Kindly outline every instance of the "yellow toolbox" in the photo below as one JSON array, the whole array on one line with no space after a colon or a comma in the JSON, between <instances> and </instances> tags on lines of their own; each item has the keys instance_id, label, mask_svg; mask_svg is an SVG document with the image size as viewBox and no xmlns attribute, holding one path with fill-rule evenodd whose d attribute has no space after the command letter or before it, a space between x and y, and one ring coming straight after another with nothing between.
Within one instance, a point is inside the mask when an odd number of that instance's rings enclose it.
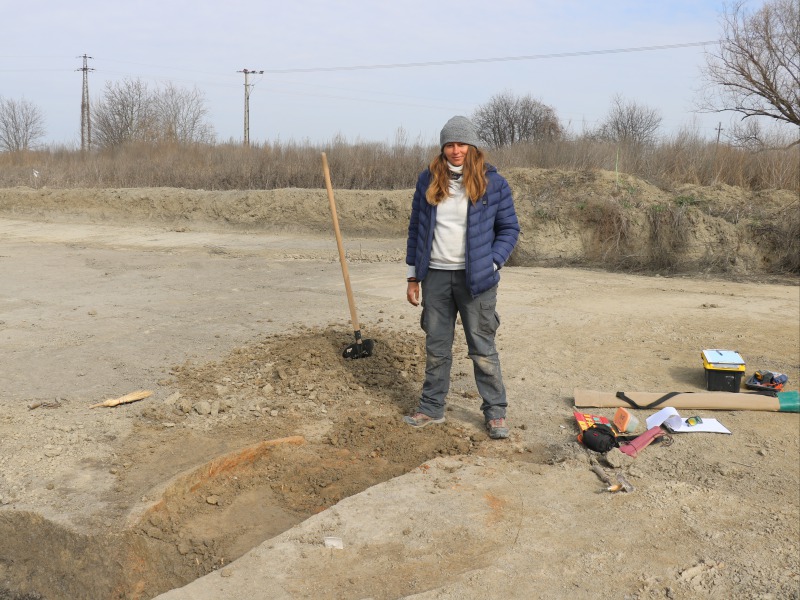
<instances>
[{"instance_id":1,"label":"yellow toolbox","mask_svg":"<svg viewBox=\"0 0 800 600\"><path fill-rule=\"evenodd\" d=\"M707 390L712 391L718 391L739 392L746 367L745 361L737 351L714 349L706 349L701 352L705 371Z\"/></svg>"}]
</instances>

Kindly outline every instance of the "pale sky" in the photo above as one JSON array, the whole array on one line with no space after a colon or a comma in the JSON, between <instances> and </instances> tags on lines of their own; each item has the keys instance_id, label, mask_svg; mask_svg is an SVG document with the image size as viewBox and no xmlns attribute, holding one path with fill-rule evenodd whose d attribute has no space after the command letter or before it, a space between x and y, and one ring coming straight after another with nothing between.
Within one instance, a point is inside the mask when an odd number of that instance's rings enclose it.
<instances>
[{"instance_id":1,"label":"pale sky","mask_svg":"<svg viewBox=\"0 0 800 600\"><path fill-rule=\"evenodd\" d=\"M468 115L498 92L529 95L554 108L562 122L575 132L593 128L605 117L614 94L661 112L663 133L669 133L695 122L703 135L711 139L720 120L724 128L731 118L724 114L695 114L705 52L713 47L694 46L651 51L596 53L602 51L699 43L720 38L723 0L512 0L443 2L410 0L392 2L357 0L230 0L226 1L140 0L135 2L36 0L0 0L4 25L0 43L0 97L33 102L45 116L46 143L80 146L81 54L91 55L89 81L91 103L98 101L107 82L139 78L152 87L169 83L203 92L218 142L243 139L244 69L267 72L250 78L250 137L252 142L325 142L340 134L350 141L392 142L401 126L411 140L434 141L443 123L454 114ZM318 69L453 61L478 61L434 66L329 70ZM490 62L486 59L582 53L587 55ZM764 0L750 0L749 9L757 9Z\"/></svg>"}]
</instances>

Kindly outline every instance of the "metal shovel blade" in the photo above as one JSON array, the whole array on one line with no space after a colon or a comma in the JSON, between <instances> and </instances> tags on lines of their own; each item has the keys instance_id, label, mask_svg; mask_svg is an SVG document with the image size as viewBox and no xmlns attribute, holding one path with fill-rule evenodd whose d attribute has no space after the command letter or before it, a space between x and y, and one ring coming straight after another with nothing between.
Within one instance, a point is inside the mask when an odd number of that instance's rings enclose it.
<instances>
[{"instance_id":1,"label":"metal shovel blade","mask_svg":"<svg viewBox=\"0 0 800 600\"><path fill-rule=\"evenodd\" d=\"M362 340L359 336L355 342L349 345L344 349L342 354L343 358L354 359L363 358L371 356L374 348L374 341L368 338Z\"/></svg>"}]
</instances>

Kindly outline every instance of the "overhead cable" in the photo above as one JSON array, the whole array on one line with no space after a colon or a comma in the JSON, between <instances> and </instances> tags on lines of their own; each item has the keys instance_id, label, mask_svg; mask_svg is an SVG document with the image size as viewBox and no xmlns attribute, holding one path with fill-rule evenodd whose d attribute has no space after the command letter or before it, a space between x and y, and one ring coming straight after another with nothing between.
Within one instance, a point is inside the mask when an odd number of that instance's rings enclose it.
<instances>
[{"instance_id":1,"label":"overhead cable","mask_svg":"<svg viewBox=\"0 0 800 600\"><path fill-rule=\"evenodd\" d=\"M699 42L639 47L545 54L500 57L418 62L326 67L280 69L265 69L265 73L276 74L367 70L406 68L501 62L550 59L583 56L651 51L702 46L719 43L717 40Z\"/></svg>"}]
</instances>

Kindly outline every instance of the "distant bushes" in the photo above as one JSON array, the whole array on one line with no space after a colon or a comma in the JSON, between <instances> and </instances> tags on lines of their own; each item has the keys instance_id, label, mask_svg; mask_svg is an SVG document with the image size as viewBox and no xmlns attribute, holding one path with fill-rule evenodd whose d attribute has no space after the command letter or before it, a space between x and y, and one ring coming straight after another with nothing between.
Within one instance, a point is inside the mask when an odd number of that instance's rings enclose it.
<instances>
[{"instance_id":1,"label":"distant bushes","mask_svg":"<svg viewBox=\"0 0 800 600\"><path fill-rule=\"evenodd\" d=\"M130 144L118 148L84 153L68 149L51 149L0 154L0 187L26 186L37 187L170 187L212 190L298 188L324 188L320 156L321 151L327 152L334 186L343 189L405 189L413 187L418 173L436 153L437 148L419 143L394 143L348 142L341 137L324 144L277 142L246 147L236 144ZM668 140L649 145L608 143L587 137L516 144L489 152L490 161L500 168L529 167L582 171L600 169L631 174L666 190L685 183L702 185L727 184L751 190L768 189L800 190L800 147L754 151L706 141L690 133L682 133Z\"/></svg>"}]
</instances>

